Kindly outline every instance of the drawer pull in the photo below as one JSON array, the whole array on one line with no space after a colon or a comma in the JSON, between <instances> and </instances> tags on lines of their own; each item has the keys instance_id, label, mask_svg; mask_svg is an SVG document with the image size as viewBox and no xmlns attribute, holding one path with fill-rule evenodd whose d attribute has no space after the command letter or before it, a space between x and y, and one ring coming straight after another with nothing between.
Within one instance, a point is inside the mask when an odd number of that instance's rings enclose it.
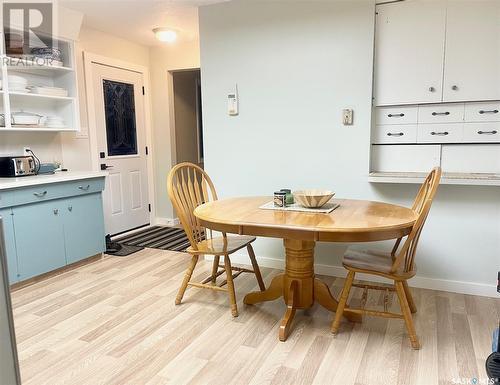
<instances>
[{"instance_id":1,"label":"drawer pull","mask_svg":"<svg viewBox=\"0 0 500 385\"><path fill-rule=\"evenodd\" d=\"M477 132L478 134L483 135L493 135L498 133L498 131L497 130L487 131L481 131L481 130Z\"/></svg>"},{"instance_id":2,"label":"drawer pull","mask_svg":"<svg viewBox=\"0 0 500 385\"><path fill-rule=\"evenodd\" d=\"M389 132L388 134L387 132L387 136L393 137L392 136L400 137L404 135L404 133L403 132L393 133Z\"/></svg>"},{"instance_id":3,"label":"drawer pull","mask_svg":"<svg viewBox=\"0 0 500 385\"><path fill-rule=\"evenodd\" d=\"M44 197L47 193L47 191L42 191L44 192L39 193L41 192L36 192L32 195L35 195L37 197Z\"/></svg>"},{"instance_id":4,"label":"drawer pull","mask_svg":"<svg viewBox=\"0 0 500 385\"><path fill-rule=\"evenodd\" d=\"M72 206L68 206L68 211L72 212L73 208Z\"/></svg>"},{"instance_id":5,"label":"drawer pull","mask_svg":"<svg viewBox=\"0 0 500 385\"><path fill-rule=\"evenodd\" d=\"M447 112L432 112L432 115L435 116L445 116L450 115L450 112L446 111Z\"/></svg>"},{"instance_id":6,"label":"drawer pull","mask_svg":"<svg viewBox=\"0 0 500 385\"><path fill-rule=\"evenodd\" d=\"M54 215L58 215L59 211L58 209L54 209L53 211Z\"/></svg>"},{"instance_id":7,"label":"drawer pull","mask_svg":"<svg viewBox=\"0 0 500 385\"><path fill-rule=\"evenodd\" d=\"M391 117L404 117L405 115L404 113L400 113L398 114L389 114L386 116Z\"/></svg>"},{"instance_id":8,"label":"drawer pull","mask_svg":"<svg viewBox=\"0 0 500 385\"><path fill-rule=\"evenodd\" d=\"M431 135L436 136L445 136L449 135L449 132L433 132L435 131L431 132Z\"/></svg>"},{"instance_id":9,"label":"drawer pull","mask_svg":"<svg viewBox=\"0 0 500 385\"><path fill-rule=\"evenodd\" d=\"M431 87L433 86L429 87L429 92L435 92L436 91L435 87Z\"/></svg>"},{"instance_id":10,"label":"drawer pull","mask_svg":"<svg viewBox=\"0 0 500 385\"><path fill-rule=\"evenodd\" d=\"M479 114L496 114L500 111L496 109L494 110L481 110L480 109Z\"/></svg>"},{"instance_id":11,"label":"drawer pull","mask_svg":"<svg viewBox=\"0 0 500 385\"><path fill-rule=\"evenodd\" d=\"M90 185L85 185L87 186L80 186L77 188L83 191L88 191L90 189Z\"/></svg>"}]
</instances>

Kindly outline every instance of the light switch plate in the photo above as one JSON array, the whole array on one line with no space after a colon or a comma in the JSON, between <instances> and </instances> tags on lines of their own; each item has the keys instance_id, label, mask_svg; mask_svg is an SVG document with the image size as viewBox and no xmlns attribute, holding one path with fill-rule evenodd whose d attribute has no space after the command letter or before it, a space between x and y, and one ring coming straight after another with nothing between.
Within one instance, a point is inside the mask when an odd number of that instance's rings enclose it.
<instances>
[{"instance_id":1,"label":"light switch plate","mask_svg":"<svg viewBox=\"0 0 500 385\"><path fill-rule=\"evenodd\" d=\"M351 109L343 109L342 112L342 124L345 125L352 125L353 123L353 110Z\"/></svg>"}]
</instances>

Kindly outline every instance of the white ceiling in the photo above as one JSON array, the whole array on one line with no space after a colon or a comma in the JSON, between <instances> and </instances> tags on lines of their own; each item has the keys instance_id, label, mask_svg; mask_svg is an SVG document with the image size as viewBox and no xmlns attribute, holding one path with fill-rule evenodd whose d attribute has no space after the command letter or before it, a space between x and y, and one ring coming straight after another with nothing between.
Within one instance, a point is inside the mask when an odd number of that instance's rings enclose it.
<instances>
[{"instance_id":1,"label":"white ceiling","mask_svg":"<svg viewBox=\"0 0 500 385\"><path fill-rule=\"evenodd\" d=\"M198 6L221 2L230 0L103 0L60 0L59 4L84 14L84 25L137 43L150 46L164 44L155 39L152 29L156 27L166 27L174 29L178 32L178 39L182 41L198 40Z\"/></svg>"}]
</instances>

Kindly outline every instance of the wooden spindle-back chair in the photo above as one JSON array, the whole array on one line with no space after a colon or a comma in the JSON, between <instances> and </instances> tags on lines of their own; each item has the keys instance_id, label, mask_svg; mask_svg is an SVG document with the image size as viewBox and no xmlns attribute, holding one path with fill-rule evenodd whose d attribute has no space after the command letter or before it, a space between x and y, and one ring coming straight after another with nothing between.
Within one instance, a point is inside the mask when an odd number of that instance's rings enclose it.
<instances>
[{"instance_id":1,"label":"wooden spindle-back chair","mask_svg":"<svg viewBox=\"0 0 500 385\"><path fill-rule=\"evenodd\" d=\"M186 251L192 255L191 263L187 270L177 296L175 303L180 304L188 286L228 292L231 306L231 312L234 317L238 316L237 306L233 280L242 273L255 273L261 291L266 289L251 244L257 238L248 236L228 235L224 233L218 237L213 237L212 231L204 228L194 213L195 208L200 205L217 199L217 194L214 186L208 174L197 165L190 163L181 163L172 168L169 174L167 183L168 193L182 226L186 233L190 243L190 247ZM200 255L213 255L214 258L211 275L200 283L190 282L194 270L199 259ZM246 247L254 270L232 266L229 255L245 247ZM217 285L217 278L226 272L226 278ZM220 256L224 256L224 265L219 265ZM227 284L227 288L223 287Z\"/></svg>"},{"instance_id":2,"label":"wooden spindle-back chair","mask_svg":"<svg viewBox=\"0 0 500 385\"><path fill-rule=\"evenodd\" d=\"M390 253L372 250L348 249L343 258L343 266L349 271L341 295L336 313L331 327L332 333L336 334L339 329L343 312L346 308L355 313L390 318L404 318L413 349L420 349L420 344L416 334L411 313L415 313L417 310L406 280L411 278L416 274L415 255L421 233L429 212L441 178L441 169L437 167L432 170L423 183L419 191L412 207L418 217L401 247L402 238L397 239L395 244ZM394 287L388 287L365 284L353 284L356 272L381 276L394 280ZM384 311L378 311L365 309L368 289L385 290ZM350 290L352 286L364 288L360 308L352 308L346 306ZM396 291L403 314L394 313L387 311L388 297L389 291Z\"/></svg>"}]
</instances>

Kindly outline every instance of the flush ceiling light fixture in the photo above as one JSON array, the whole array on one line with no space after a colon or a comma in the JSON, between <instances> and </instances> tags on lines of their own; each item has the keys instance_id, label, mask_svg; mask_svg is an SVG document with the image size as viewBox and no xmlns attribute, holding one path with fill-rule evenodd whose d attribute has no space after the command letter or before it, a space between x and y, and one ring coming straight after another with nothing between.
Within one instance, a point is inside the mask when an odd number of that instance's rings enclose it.
<instances>
[{"instance_id":1,"label":"flush ceiling light fixture","mask_svg":"<svg viewBox=\"0 0 500 385\"><path fill-rule=\"evenodd\" d=\"M153 31L155 35L156 39L157 39L162 42L164 42L171 43L175 41L177 37L177 32L171 29L167 28L163 28L159 27L161 28L154 28Z\"/></svg>"}]
</instances>

